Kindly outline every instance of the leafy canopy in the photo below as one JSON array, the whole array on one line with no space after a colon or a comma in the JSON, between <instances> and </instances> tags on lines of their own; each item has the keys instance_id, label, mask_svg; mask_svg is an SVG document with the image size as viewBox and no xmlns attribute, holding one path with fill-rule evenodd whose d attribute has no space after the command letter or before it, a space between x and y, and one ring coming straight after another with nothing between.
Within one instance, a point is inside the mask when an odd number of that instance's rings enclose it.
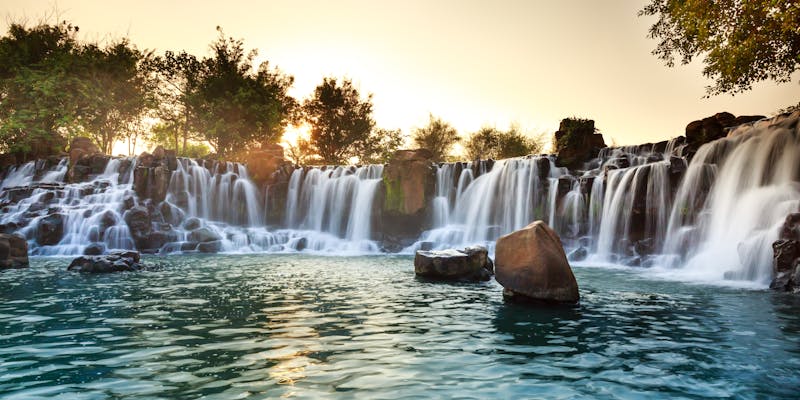
<instances>
[{"instance_id":1,"label":"leafy canopy","mask_svg":"<svg viewBox=\"0 0 800 400\"><path fill-rule=\"evenodd\" d=\"M471 135L464 144L467 157L474 160L479 159L500 159L509 158L541 153L543 149L543 140L542 136L530 137L521 132L518 126L513 125L506 131L501 131L492 127L484 127Z\"/></svg>"},{"instance_id":2,"label":"leafy canopy","mask_svg":"<svg viewBox=\"0 0 800 400\"><path fill-rule=\"evenodd\" d=\"M429 121L427 125L423 127L415 129L412 136L412 140L417 147L429 150L432 154L434 162L444 161L446 156L449 154L453 147L460 139L458 136L456 129L439 117L435 117L429 113Z\"/></svg>"},{"instance_id":3,"label":"leafy canopy","mask_svg":"<svg viewBox=\"0 0 800 400\"><path fill-rule=\"evenodd\" d=\"M338 80L332 77L326 77L321 84L316 87L314 93L303 103L303 119L310 127L310 141L306 146L312 147L321 162L331 164L343 164L354 158L358 158L360 163L384 162L394 150L402 144L402 137L399 130L376 129L373 114L372 93L363 98L349 79Z\"/></svg>"},{"instance_id":4,"label":"leafy canopy","mask_svg":"<svg viewBox=\"0 0 800 400\"><path fill-rule=\"evenodd\" d=\"M751 1L731 0L708 1L702 0L652 0L639 12L639 16L658 16L658 21L649 29L649 37L660 41L653 53L670 66L674 66L675 58L680 58L682 64L688 64L696 57L703 56L705 66L702 74L716 81L714 85L706 88L708 96L726 93L733 94L749 90L755 82L771 80L781 83L791 81L793 73L800 68L800 3L795 1L767 0L755 0Z\"/></svg>"}]
</instances>

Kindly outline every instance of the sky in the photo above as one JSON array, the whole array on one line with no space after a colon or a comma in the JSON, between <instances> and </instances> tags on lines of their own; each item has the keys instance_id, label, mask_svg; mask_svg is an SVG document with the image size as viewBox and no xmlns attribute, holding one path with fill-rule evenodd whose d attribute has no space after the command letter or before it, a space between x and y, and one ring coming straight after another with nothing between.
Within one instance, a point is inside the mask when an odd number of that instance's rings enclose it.
<instances>
[{"instance_id":1,"label":"sky","mask_svg":"<svg viewBox=\"0 0 800 400\"><path fill-rule=\"evenodd\" d=\"M712 82L703 77L701 62L669 68L651 54L657 41L645 37L655 18L636 16L647 0L578 1L574 0L500 0L308 1L221 1L3 0L3 32L11 21L28 20L31 24L53 14L80 27L81 37L90 41L127 36L141 49L187 51L199 56L208 55L209 44L217 38L216 26L221 26L228 36L244 39L245 47L259 49L258 62L266 61L296 78L290 94L300 99L309 96L325 76L349 77L364 94L373 93L374 116L379 127L409 131L427 124L429 112L453 124L463 136L486 125L504 129L514 122L532 134L555 132L561 119L574 116L594 119L608 144L634 144L658 141L681 135L687 123L726 110L736 115L769 114L800 101L798 75L788 84L760 83L750 92L704 98L706 86Z\"/></svg>"}]
</instances>

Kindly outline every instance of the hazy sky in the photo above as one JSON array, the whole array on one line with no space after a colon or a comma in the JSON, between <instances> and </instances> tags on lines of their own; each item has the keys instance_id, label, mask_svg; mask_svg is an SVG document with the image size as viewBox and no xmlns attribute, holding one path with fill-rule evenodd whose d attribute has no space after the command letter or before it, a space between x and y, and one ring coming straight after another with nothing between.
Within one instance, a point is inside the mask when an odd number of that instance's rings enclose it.
<instances>
[{"instance_id":1,"label":"hazy sky","mask_svg":"<svg viewBox=\"0 0 800 400\"><path fill-rule=\"evenodd\" d=\"M489 124L503 129L514 121L530 132L555 131L561 118L572 116L593 118L609 143L628 144L656 141L683 134L686 123L724 110L737 114L767 114L800 101L800 85L796 82L780 85L765 83L744 94L703 99L708 82L701 74L701 63L669 69L650 53L657 43L645 37L653 19L636 17L645 0L617 1L446 1L440 0L418 1L187 1L3 0L3 32L9 21L26 18L33 23L57 7L62 18L78 25L85 40L127 36L140 48L162 50L186 50L199 56L207 56L209 43L217 37L216 26L222 26L227 35L244 39L246 48L259 48L259 61L267 60L296 78L292 94L301 99L309 95L324 76L350 77L364 93L374 93L375 117L380 127L403 129L407 134L413 127L424 125L430 112L451 122L463 134Z\"/></svg>"}]
</instances>

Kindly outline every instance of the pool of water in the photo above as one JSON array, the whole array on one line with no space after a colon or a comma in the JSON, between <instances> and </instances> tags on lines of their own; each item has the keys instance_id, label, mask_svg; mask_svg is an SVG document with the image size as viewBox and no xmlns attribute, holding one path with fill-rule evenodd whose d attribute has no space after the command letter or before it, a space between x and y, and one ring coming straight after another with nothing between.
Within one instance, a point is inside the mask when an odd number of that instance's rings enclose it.
<instances>
[{"instance_id":1,"label":"pool of water","mask_svg":"<svg viewBox=\"0 0 800 400\"><path fill-rule=\"evenodd\" d=\"M414 276L411 256L320 257L304 255L187 256L147 257L145 263L161 265L156 271L91 276L65 272L69 259L33 259L31 269L0 272L0 399L194 398L223 399L288 397L307 398L410 398L797 398L800 388L800 298L766 291L706 286L660 280L636 271L589 267L575 267L583 301L576 307L537 309L503 303L500 286L495 281L478 284L447 284L424 281Z\"/></svg>"}]
</instances>

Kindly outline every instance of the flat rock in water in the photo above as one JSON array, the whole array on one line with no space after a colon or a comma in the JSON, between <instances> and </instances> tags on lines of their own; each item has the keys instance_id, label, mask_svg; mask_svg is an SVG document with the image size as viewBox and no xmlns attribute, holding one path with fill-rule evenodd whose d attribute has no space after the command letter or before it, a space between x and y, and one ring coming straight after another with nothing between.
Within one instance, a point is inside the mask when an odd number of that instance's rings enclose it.
<instances>
[{"instance_id":1,"label":"flat rock in water","mask_svg":"<svg viewBox=\"0 0 800 400\"><path fill-rule=\"evenodd\" d=\"M87 273L132 272L141 270L143 267L140 263L140 256L138 252L134 251L112 251L107 254L90 256L85 255L74 259L67 268L68 271Z\"/></svg>"},{"instance_id":2,"label":"flat rock in water","mask_svg":"<svg viewBox=\"0 0 800 400\"><path fill-rule=\"evenodd\" d=\"M416 251L414 263L416 275L434 279L453 281L485 281L490 279L493 272L493 265L486 248L477 246L461 250L450 249L435 251Z\"/></svg>"}]
</instances>

